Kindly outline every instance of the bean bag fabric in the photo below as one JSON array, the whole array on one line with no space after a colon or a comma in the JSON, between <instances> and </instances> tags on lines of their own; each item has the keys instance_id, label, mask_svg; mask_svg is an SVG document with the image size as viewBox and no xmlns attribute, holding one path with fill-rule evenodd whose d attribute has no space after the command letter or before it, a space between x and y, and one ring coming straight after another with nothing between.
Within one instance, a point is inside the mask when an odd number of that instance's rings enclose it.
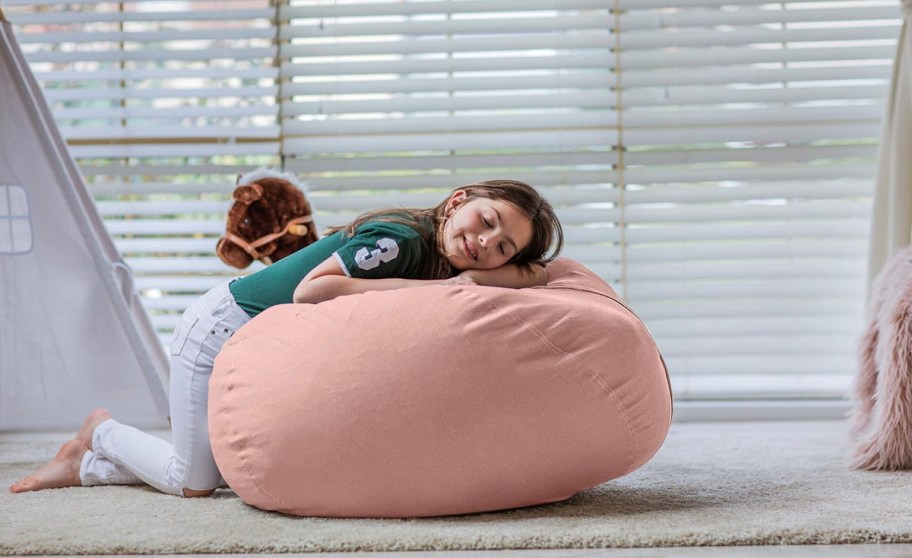
<instances>
[{"instance_id":1,"label":"bean bag fabric","mask_svg":"<svg viewBox=\"0 0 912 558\"><path fill-rule=\"evenodd\" d=\"M672 403L666 369L655 343L639 319L624 306L606 283L577 262L562 258L548 266L548 286L517 290L477 286L436 286L345 296L316 305L283 305L270 308L241 328L217 356L210 384L209 408L210 434L215 459L228 485L247 503L258 508L299 515L337 517L413 517L473 513L554 502L637 469L651 458L662 444L670 426Z\"/></svg>"}]
</instances>

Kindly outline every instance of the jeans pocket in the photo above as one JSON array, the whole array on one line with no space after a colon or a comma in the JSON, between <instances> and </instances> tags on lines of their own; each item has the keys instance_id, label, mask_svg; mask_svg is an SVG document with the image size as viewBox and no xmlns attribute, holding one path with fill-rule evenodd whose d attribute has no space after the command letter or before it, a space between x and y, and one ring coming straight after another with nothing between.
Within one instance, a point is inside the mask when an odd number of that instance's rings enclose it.
<instances>
[{"instance_id":1,"label":"jeans pocket","mask_svg":"<svg viewBox=\"0 0 912 558\"><path fill-rule=\"evenodd\" d=\"M188 316L184 315L181 319L174 331L174 335L172 339L170 354L173 356L179 355L183 349L190 332L199 320L199 316Z\"/></svg>"}]
</instances>

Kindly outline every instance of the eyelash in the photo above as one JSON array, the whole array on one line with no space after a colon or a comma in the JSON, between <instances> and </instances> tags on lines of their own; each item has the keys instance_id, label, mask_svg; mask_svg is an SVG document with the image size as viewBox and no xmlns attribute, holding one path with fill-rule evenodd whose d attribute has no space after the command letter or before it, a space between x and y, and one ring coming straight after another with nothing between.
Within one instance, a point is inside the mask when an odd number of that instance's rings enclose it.
<instances>
[{"instance_id":1,"label":"eyelash","mask_svg":"<svg viewBox=\"0 0 912 558\"><path fill-rule=\"evenodd\" d=\"M488 220L486 216L483 216L483 221L485 225L491 228L494 228ZM502 255L505 255L505 251L502 243L499 244L499 249Z\"/></svg>"},{"instance_id":2,"label":"eyelash","mask_svg":"<svg viewBox=\"0 0 912 558\"><path fill-rule=\"evenodd\" d=\"M482 215L480 220L484 221L485 225L493 229L495 227L491 223L486 216ZM501 256L506 256L508 251L504 250L503 243L502 241L501 243L497 245L497 247L500 251Z\"/></svg>"}]
</instances>

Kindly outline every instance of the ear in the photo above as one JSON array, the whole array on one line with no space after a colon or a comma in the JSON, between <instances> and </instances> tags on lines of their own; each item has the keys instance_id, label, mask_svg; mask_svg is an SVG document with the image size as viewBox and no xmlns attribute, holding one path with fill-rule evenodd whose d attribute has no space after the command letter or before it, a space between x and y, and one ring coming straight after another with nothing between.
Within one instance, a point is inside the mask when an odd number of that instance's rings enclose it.
<instances>
[{"instance_id":1,"label":"ear","mask_svg":"<svg viewBox=\"0 0 912 558\"><path fill-rule=\"evenodd\" d=\"M447 217L461 205L465 202L467 198L467 194L465 190L457 190L452 193L446 204L445 212L444 212Z\"/></svg>"},{"instance_id":2,"label":"ear","mask_svg":"<svg viewBox=\"0 0 912 558\"><path fill-rule=\"evenodd\" d=\"M253 259L248 253L232 242L229 241L225 238L221 238L218 242L216 252L220 259L228 265L239 269L243 269L249 266Z\"/></svg>"},{"instance_id":3,"label":"ear","mask_svg":"<svg viewBox=\"0 0 912 558\"><path fill-rule=\"evenodd\" d=\"M252 184L240 186L235 189L233 193L233 198L237 201L248 205L260 199L263 195L263 189L257 182Z\"/></svg>"}]
</instances>

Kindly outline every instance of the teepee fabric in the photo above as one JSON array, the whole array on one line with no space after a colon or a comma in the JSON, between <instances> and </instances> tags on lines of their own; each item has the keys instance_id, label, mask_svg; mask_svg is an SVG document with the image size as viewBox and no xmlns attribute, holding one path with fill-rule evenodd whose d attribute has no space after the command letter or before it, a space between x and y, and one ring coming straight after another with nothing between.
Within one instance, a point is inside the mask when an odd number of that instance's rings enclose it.
<instances>
[{"instance_id":1,"label":"teepee fabric","mask_svg":"<svg viewBox=\"0 0 912 558\"><path fill-rule=\"evenodd\" d=\"M912 39L909 28L909 22L912 15L912 0L903 0L904 18L897 46L889 96L879 151L878 167L868 262L868 292L872 282L886 262L895 254L910 244L912 231L912 159L908 156L912 147L912 60Z\"/></svg>"},{"instance_id":2,"label":"teepee fabric","mask_svg":"<svg viewBox=\"0 0 912 558\"><path fill-rule=\"evenodd\" d=\"M93 407L105 407L125 422L141 426L166 425L167 407L167 360L134 289L130 270L123 264L101 220L12 33L11 25L0 15L0 229L0 430L62 428L76 427Z\"/></svg>"}]
</instances>

